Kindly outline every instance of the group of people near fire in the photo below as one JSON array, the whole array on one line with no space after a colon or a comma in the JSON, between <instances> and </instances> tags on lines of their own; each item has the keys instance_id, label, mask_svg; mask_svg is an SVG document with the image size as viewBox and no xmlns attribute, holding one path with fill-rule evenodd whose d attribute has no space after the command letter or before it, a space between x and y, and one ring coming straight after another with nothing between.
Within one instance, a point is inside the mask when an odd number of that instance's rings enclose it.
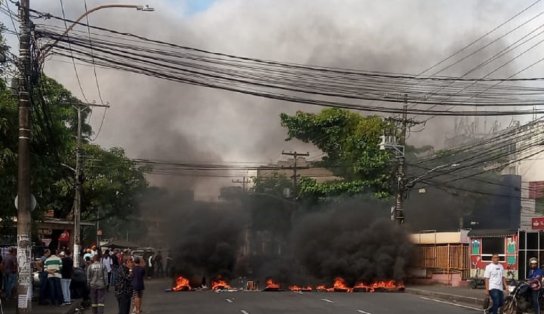
<instances>
[{"instance_id":1,"label":"group of people near fire","mask_svg":"<svg viewBox=\"0 0 544 314\"><path fill-rule=\"evenodd\" d=\"M58 250L47 249L37 264L40 275L40 289L39 300L40 304L63 305L71 304L72 297L70 293L71 280L76 277L73 258L79 258L81 267L86 284L80 297L85 301L90 302L91 309L93 314L104 314L106 294L113 288L118 305L118 314L125 314L134 313L138 314L142 312L142 300L145 287L144 280L146 276L152 275L157 265L162 269L162 257L160 252L150 256L134 256L130 250L102 250L94 246L86 249L78 257L73 257L69 249L65 248ZM76 288L72 283L72 291ZM163 272L159 269L158 273Z\"/></svg>"},{"instance_id":2,"label":"group of people near fire","mask_svg":"<svg viewBox=\"0 0 544 314\"><path fill-rule=\"evenodd\" d=\"M505 303L505 292L508 293L508 283L506 278L504 275L504 268L500 262L499 254L492 254L492 262L486 266L484 274L485 284L485 294L489 297L490 301L489 312L493 314L498 314ZM540 304L540 300L543 290L544 270L539 266L538 259L532 256L529 261L529 270L526 278L530 289L530 300L535 314L541 314Z\"/></svg>"}]
</instances>

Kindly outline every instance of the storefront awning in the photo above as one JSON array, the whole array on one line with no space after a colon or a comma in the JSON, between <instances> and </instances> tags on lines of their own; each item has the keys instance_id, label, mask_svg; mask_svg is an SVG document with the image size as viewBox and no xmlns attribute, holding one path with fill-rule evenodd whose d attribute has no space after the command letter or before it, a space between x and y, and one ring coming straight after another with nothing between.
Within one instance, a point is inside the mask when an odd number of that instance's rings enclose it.
<instances>
[{"instance_id":1,"label":"storefront awning","mask_svg":"<svg viewBox=\"0 0 544 314\"><path fill-rule=\"evenodd\" d=\"M468 236L468 237L472 238L491 237L504 237L511 236L515 234L517 234L517 230L505 229L479 229L477 230L473 230L469 231Z\"/></svg>"}]
</instances>

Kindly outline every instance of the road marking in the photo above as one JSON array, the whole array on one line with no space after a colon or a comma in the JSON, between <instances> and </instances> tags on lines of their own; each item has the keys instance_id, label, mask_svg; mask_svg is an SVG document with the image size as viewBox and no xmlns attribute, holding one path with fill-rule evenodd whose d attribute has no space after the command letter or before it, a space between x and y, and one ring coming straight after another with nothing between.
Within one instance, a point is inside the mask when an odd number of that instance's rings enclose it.
<instances>
[{"instance_id":1,"label":"road marking","mask_svg":"<svg viewBox=\"0 0 544 314\"><path fill-rule=\"evenodd\" d=\"M241 310L241 313L244 314L249 314L249 312L245 310Z\"/></svg>"},{"instance_id":2,"label":"road marking","mask_svg":"<svg viewBox=\"0 0 544 314\"><path fill-rule=\"evenodd\" d=\"M358 310L356 311L362 314L370 314L372 313L368 312L362 310Z\"/></svg>"},{"instance_id":3,"label":"road marking","mask_svg":"<svg viewBox=\"0 0 544 314\"><path fill-rule=\"evenodd\" d=\"M229 303L233 303L233 300L229 299L227 299L225 300Z\"/></svg>"},{"instance_id":4,"label":"road marking","mask_svg":"<svg viewBox=\"0 0 544 314\"><path fill-rule=\"evenodd\" d=\"M320 299L323 301L330 303L334 303L334 302L328 299Z\"/></svg>"},{"instance_id":5,"label":"road marking","mask_svg":"<svg viewBox=\"0 0 544 314\"><path fill-rule=\"evenodd\" d=\"M446 301L435 299L424 297L419 297L422 299L436 302L446 304L463 308L471 309L477 311L481 311L481 308L471 307L472 306L463 305L456 303Z\"/></svg>"}]
</instances>

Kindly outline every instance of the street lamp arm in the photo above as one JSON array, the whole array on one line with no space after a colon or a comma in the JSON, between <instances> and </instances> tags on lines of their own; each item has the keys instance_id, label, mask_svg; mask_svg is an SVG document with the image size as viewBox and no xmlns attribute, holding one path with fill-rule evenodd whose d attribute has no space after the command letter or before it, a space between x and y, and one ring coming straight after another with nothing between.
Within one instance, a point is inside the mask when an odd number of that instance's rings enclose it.
<instances>
[{"instance_id":1,"label":"street lamp arm","mask_svg":"<svg viewBox=\"0 0 544 314\"><path fill-rule=\"evenodd\" d=\"M414 187L416 183L420 181L427 176L432 173L440 169L447 167L456 167L460 165L456 163L452 163L454 164L446 164L437 166L433 168L421 175L407 182L405 186L408 188L410 188Z\"/></svg>"},{"instance_id":2,"label":"street lamp arm","mask_svg":"<svg viewBox=\"0 0 544 314\"><path fill-rule=\"evenodd\" d=\"M70 25L60 37L60 38L55 40L52 44L48 44L43 53L43 59L52 48L58 43L61 38L65 36L84 18L90 14L97 11L102 9L113 8L131 8L136 9L140 11L153 11L155 10L147 5L140 5L118 4L107 4L105 5L101 5L87 11L83 14Z\"/></svg>"}]
</instances>

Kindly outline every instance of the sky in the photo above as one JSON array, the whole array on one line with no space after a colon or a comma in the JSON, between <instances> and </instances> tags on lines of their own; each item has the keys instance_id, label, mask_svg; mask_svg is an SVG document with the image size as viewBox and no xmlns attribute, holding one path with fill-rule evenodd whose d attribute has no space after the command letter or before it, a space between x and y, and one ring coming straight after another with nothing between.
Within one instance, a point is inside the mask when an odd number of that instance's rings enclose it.
<instances>
[{"instance_id":1,"label":"sky","mask_svg":"<svg viewBox=\"0 0 544 314\"><path fill-rule=\"evenodd\" d=\"M141 3L155 7L155 12L115 9L99 11L89 17L92 24L193 47L243 56L297 63L360 69L410 73L417 73L444 58L507 19L535 0L502 1L398 0L379 1L375 0L190 0L149 0ZM95 110L89 121L95 130L101 129L96 142L104 147L123 146L129 157L191 161L258 161L271 162L281 159L281 150L298 150L318 157L321 153L314 147L298 142L285 142L286 133L279 123L280 112L294 113L299 110L316 112L317 108L162 81L133 74L98 68L96 72L103 100L111 105L104 118L102 109ZM99 98L92 67L85 65L75 65L82 82L79 88L71 60L54 56L46 61L45 72L63 84L78 98L97 102ZM453 120L435 119L420 132L410 134L410 144L443 146L445 138L453 136ZM541 16L487 49L480 55L452 69L448 74L456 75L518 39L526 32L544 22ZM537 47L496 74L505 76L537 60L544 52L544 48ZM60 0L31 0L31 6L37 10L61 16ZM63 0L67 18L74 19L84 11L83 0ZM206 180L196 180L196 188L204 197L215 198L218 186ZM511 23L515 26L544 10L544 3L540 3ZM137 3L132 0L86 0L89 8L106 3ZM544 180L544 171L526 171L529 180ZM539 75L544 67L539 65L526 72L524 76ZM173 184L169 178L152 178L156 184ZM10 18L0 13L0 19L8 28L12 28ZM512 118L498 120L503 127L508 126ZM8 36L8 44L17 46L14 36ZM231 178L223 180L221 184L228 184ZM52 24L52 20L38 22Z\"/></svg>"}]
</instances>

